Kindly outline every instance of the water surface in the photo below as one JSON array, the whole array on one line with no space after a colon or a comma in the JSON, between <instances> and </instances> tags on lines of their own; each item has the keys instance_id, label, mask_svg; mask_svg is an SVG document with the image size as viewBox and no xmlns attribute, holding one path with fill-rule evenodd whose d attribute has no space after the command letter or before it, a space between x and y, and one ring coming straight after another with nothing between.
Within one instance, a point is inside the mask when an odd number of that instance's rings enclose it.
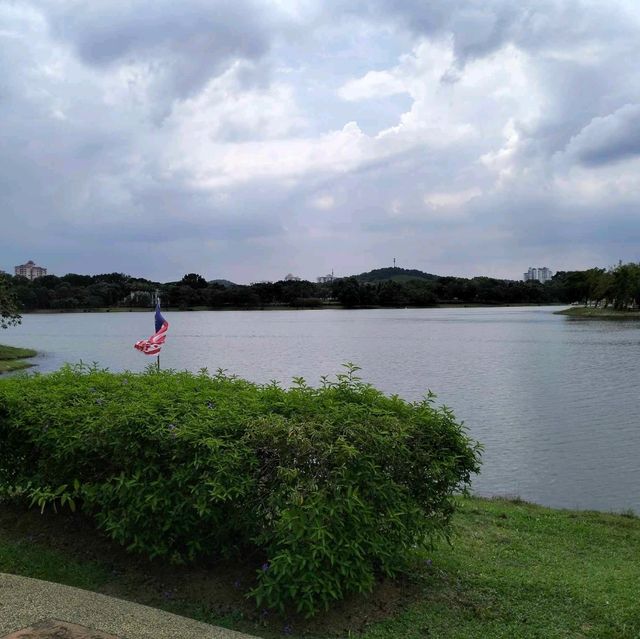
<instances>
[{"instance_id":1,"label":"water surface","mask_svg":"<svg viewBox=\"0 0 640 639\"><path fill-rule=\"evenodd\" d=\"M439 402L451 406L485 448L483 470L474 482L475 492L485 495L514 495L549 506L619 511L631 508L640 513L640 421L639 417L640 322L576 320L553 314L554 308L524 307L517 308L346 310L165 313L170 325L168 343L162 353L162 366L193 370L222 368L260 383L275 379L287 383L297 374L316 384L321 375L336 373L343 362L352 361L362 366L362 377L387 393L396 393L410 400L421 398L429 388L437 394ZM65 362L96 362L113 370L142 370L151 360L133 349L133 342L153 332L152 313L131 313L26 315L22 326L2 332L1 342L33 348L42 353L35 361L40 371L52 371Z\"/></svg>"}]
</instances>

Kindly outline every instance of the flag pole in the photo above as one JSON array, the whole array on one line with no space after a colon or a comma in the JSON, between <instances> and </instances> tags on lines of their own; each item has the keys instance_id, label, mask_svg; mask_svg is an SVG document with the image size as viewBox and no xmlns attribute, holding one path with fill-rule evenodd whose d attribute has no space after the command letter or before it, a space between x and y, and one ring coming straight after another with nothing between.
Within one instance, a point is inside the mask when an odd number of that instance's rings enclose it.
<instances>
[{"instance_id":1,"label":"flag pole","mask_svg":"<svg viewBox=\"0 0 640 639\"><path fill-rule=\"evenodd\" d=\"M159 373L160 369L160 356L158 353L157 358L157 370Z\"/></svg>"}]
</instances>

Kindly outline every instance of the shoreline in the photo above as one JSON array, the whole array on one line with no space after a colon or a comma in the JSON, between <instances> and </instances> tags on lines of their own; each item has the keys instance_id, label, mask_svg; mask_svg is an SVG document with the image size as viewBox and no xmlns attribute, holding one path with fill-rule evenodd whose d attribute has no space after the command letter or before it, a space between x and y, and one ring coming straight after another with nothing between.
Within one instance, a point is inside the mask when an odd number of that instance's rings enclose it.
<instances>
[{"instance_id":1,"label":"shoreline","mask_svg":"<svg viewBox=\"0 0 640 639\"><path fill-rule=\"evenodd\" d=\"M35 366L35 364L22 360L37 356L37 351L27 348L21 348L0 344L0 374L17 371Z\"/></svg>"},{"instance_id":2,"label":"shoreline","mask_svg":"<svg viewBox=\"0 0 640 639\"><path fill-rule=\"evenodd\" d=\"M335 310L398 310L421 309L447 309L480 308L495 308L558 307L566 307L566 304L556 302L535 304L527 303L500 304L480 303L460 303L444 302L440 304L427 306L370 306L348 307L330 303L317 306L302 306L274 305L259 307L233 307L215 308L200 306L184 308L163 305L162 310L168 312L199 312L208 311L212 312L239 311L310 311ZM21 311L22 315L65 314L123 313L140 312L155 312L153 307L105 307L103 308L66 309L40 309L28 311Z\"/></svg>"},{"instance_id":3,"label":"shoreline","mask_svg":"<svg viewBox=\"0 0 640 639\"><path fill-rule=\"evenodd\" d=\"M587 307L582 306L578 307L573 307L559 311L555 311L554 314L561 315L576 319L582 319L586 320L591 319L614 320L640 320L640 311L623 311L610 308L605 309L597 307Z\"/></svg>"}]
</instances>

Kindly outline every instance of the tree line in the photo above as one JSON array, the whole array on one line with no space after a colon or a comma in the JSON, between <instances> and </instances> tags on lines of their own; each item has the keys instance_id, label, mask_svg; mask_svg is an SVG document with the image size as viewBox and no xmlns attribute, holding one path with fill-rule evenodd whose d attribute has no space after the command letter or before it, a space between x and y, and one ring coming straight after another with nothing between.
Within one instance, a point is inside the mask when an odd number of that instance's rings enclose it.
<instances>
[{"instance_id":1,"label":"tree line","mask_svg":"<svg viewBox=\"0 0 640 639\"><path fill-rule=\"evenodd\" d=\"M165 307L187 308L264 308L275 307L312 308L334 303L348 308L369 307L427 307L444 303L457 304L521 304L578 303L623 309L640 306L640 264L627 263L609 269L595 268L582 271L561 271L545 284L534 281L525 282L484 277L466 278L434 275L400 268L380 269L359 275L337 279L329 283L316 283L303 280L264 282L242 285L207 280L197 273L186 274L180 281L162 283L118 273L95 275L68 274L63 276L48 275L31 281L23 277L6 275L0 276L4 298L10 295L19 311L50 310L73 310L111 308L142 308L152 306L157 292Z\"/></svg>"},{"instance_id":2,"label":"tree line","mask_svg":"<svg viewBox=\"0 0 640 639\"><path fill-rule=\"evenodd\" d=\"M611 307L617 310L636 309L640 307L640 263L620 263L617 267L608 269L594 268L584 271L566 273L564 277L567 289L574 300L586 305L604 308Z\"/></svg>"}]
</instances>

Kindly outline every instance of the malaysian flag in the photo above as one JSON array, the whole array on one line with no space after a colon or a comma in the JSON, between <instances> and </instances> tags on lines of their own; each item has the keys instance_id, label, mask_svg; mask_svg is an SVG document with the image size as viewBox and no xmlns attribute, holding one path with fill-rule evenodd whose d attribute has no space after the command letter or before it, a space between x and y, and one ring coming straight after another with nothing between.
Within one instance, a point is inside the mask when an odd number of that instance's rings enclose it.
<instances>
[{"instance_id":1,"label":"malaysian flag","mask_svg":"<svg viewBox=\"0 0 640 639\"><path fill-rule=\"evenodd\" d=\"M160 304L158 300L156 307L155 314L155 326L156 332L152 336L145 340L141 340L135 343L134 347L138 350L147 355L154 355L159 353L163 344L165 343L166 335L169 325L162 315L160 309Z\"/></svg>"}]
</instances>

